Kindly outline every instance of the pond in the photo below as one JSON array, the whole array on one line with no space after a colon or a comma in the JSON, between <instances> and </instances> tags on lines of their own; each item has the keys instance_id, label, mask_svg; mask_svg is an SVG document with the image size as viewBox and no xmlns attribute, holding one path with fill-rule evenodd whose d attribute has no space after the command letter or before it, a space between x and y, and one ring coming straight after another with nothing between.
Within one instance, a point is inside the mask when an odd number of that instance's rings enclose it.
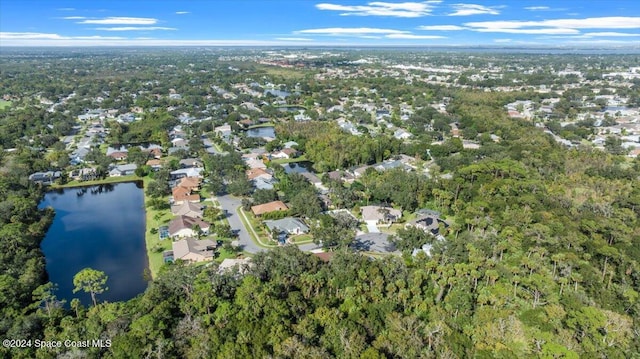
<instances>
[{"instance_id":1,"label":"pond","mask_svg":"<svg viewBox=\"0 0 640 359\"><path fill-rule=\"evenodd\" d=\"M278 97L285 98L291 95L291 93L287 91L275 89L267 89L265 90L264 91L264 95L265 95L269 94Z\"/></svg>"},{"instance_id":2,"label":"pond","mask_svg":"<svg viewBox=\"0 0 640 359\"><path fill-rule=\"evenodd\" d=\"M276 137L274 127L272 126L266 126L262 127L258 127L252 128L247 130L247 137L257 138L261 138L266 137L274 138Z\"/></svg>"},{"instance_id":3,"label":"pond","mask_svg":"<svg viewBox=\"0 0 640 359\"><path fill-rule=\"evenodd\" d=\"M56 212L54 220L41 244L46 260L46 267L50 282L58 284L57 298L66 300L67 307L73 298L78 298L85 306L91 303L90 295L83 292L73 293L73 278L76 273L88 267L105 272L108 277L107 285L108 290L96 296L98 300L111 302L128 300L143 292L147 286L143 274L148 265L145 241L145 215L142 182L124 183L61 189L48 192L40 204L41 209L50 205Z\"/></svg>"},{"instance_id":4,"label":"pond","mask_svg":"<svg viewBox=\"0 0 640 359\"><path fill-rule=\"evenodd\" d=\"M313 163L309 161L302 161L298 162L294 162L280 165L284 168L286 174L294 173L298 173L313 172L312 167Z\"/></svg>"}]
</instances>

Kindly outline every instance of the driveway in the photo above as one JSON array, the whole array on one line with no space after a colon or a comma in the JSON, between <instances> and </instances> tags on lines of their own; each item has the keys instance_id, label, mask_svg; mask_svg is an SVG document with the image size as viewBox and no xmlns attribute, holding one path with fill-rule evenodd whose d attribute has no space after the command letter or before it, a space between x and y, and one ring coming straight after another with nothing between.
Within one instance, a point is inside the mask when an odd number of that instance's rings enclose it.
<instances>
[{"instance_id":1,"label":"driveway","mask_svg":"<svg viewBox=\"0 0 640 359\"><path fill-rule=\"evenodd\" d=\"M238 233L238 241L242 247L243 250L251 253L255 253L266 250L265 249L255 244L250 235L248 230L244 225L237 212L237 209L241 207L241 199L240 199L227 194L222 196L218 196L217 199L232 230Z\"/></svg>"},{"instance_id":2,"label":"driveway","mask_svg":"<svg viewBox=\"0 0 640 359\"><path fill-rule=\"evenodd\" d=\"M375 220L369 220L365 222L366 224L367 229L369 233L378 233L380 232L378 228L377 227L377 221Z\"/></svg>"}]
</instances>

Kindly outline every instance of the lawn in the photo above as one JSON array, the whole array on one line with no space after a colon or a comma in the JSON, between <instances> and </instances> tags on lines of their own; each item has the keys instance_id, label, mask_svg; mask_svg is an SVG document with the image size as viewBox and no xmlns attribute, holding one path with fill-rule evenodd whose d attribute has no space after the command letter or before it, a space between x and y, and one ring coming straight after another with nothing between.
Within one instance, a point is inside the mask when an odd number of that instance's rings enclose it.
<instances>
[{"instance_id":1,"label":"lawn","mask_svg":"<svg viewBox=\"0 0 640 359\"><path fill-rule=\"evenodd\" d=\"M50 187L54 188L59 188L76 187L97 185L113 183L127 182L131 182L143 180L143 179L134 175L129 176L109 177L103 179L91 181L79 181L73 180L63 185L54 184Z\"/></svg>"},{"instance_id":2,"label":"lawn","mask_svg":"<svg viewBox=\"0 0 640 359\"><path fill-rule=\"evenodd\" d=\"M268 122L266 123L255 125L249 126L248 129L260 128L265 127L273 127L275 124L272 122Z\"/></svg>"},{"instance_id":3,"label":"lawn","mask_svg":"<svg viewBox=\"0 0 640 359\"><path fill-rule=\"evenodd\" d=\"M309 71L302 71L299 69L290 69L281 67L273 66L263 65L261 66L257 66L259 70L263 70L270 75L274 76L281 76L287 79L291 79L300 78L304 77Z\"/></svg>"},{"instance_id":4,"label":"lawn","mask_svg":"<svg viewBox=\"0 0 640 359\"><path fill-rule=\"evenodd\" d=\"M313 238L312 235L307 233L308 234L304 234L292 236L291 235L290 240L295 244L302 244L311 243L313 242Z\"/></svg>"},{"instance_id":5,"label":"lawn","mask_svg":"<svg viewBox=\"0 0 640 359\"><path fill-rule=\"evenodd\" d=\"M11 106L11 101L0 100L0 110L2 110L6 108Z\"/></svg>"},{"instance_id":6,"label":"lawn","mask_svg":"<svg viewBox=\"0 0 640 359\"><path fill-rule=\"evenodd\" d=\"M276 164L280 164L293 163L298 162L307 161L305 155L301 155L301 156L295 158L283 159L275 159L271 160L271 163Z\"/></svg>"},{"instance_id":7,"label":"lawn","mask_svg":"<svg viewBox=\"0 0 640 359\"><path fill-rule=\"evenodd\" d=\"M145 192L144 196L145 202L146 221L145 236L145 240L149 263L149 267L152 277L156 276L161 267L164 263L162 253L163 251L172 249L172 241L168 238L160 241L158 233L151 233L152 229L163 225L167 225L173 216L169 209L161 210L156 210L146 205L147 201L151 198ZM152 180L148 177L144 177L143 180L145 187ZM164 199L168 200L168 196Z\"/></svg>"},{"instance_id":8,"label":"lawn","mask_svg":"<svg viewBox=\"0 0 640 359\"><path fill-rule=\"evenodd\" d=\"M242 208L238 208L238 215L240 216L241 220L245 226L249 231L252 238L255 243L262 247L269 248L277 247L277 245L270 239L270 235L266 233L265 229L260 220L259 220L251 213L246 212ZM253 228L253 231L250 229Z\"/></svg>"}]
</instances>

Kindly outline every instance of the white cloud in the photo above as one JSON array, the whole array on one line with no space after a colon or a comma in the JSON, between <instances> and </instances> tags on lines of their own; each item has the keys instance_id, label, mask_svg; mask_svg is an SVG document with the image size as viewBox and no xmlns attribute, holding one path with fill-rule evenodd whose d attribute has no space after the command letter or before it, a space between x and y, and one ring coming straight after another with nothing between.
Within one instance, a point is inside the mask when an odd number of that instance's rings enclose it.
<instances>
[{"instance_id":1,"label":"white cloud","mask_svg":"<svg viewBox=\"0 0 640 359\"><path fill-rule=\"evenodd\" d=\"M587 33L583 34L583 36L588 37L639 37L640 35L640 34L629 33L611 32L589 32L591 33Z\"/></svg>"},{"instance_id":2,"label":"white cloud","mask_svg":"<svg viewBox=\"0 0 640 359\"><path fill-rule=\"evenodd\" d=\"M178 15L190 14L190 12L186 11L178 11L174 13Z\"/></svg>"},{"instance_id":3,"label":"white cloud","mask_svg":"<svg viewBox=\"0 0 640 359\"><path fill-rule=\"evenodd\" d=\"M21 47L38 46L53 46L57 47L72 46L180 46L291 46L291 41L273 40L264 41L260 40L234 39L188 40L174 40L139 38L107 38L103 37L97 38L92 37L78 38L70 38L52 34L58 36L54 39L46 38L32 38L27 40L24 38L6 38L0 32L0 40L2 40L2 46L17 46ZM309 45L324 46L332 46L336 45L335 41L329 42L309 42ZM340 44L342 46L356 46L362 44L355 42L345 42ZM304 42L299 42L299 44L304 44Z\"/></svg>"},{"instance_id":4,"label":"white cloud","mask_svg":"<svg viewBox=\"0 0 640 359\"><path fill-rule=\"evenodd\" d=\"M524 9L531 11L547 11L551 9L547 6L531 6L529 7L525 7Z\"/></svg>"},{"instance_id":5,"label":"white cloud","mask_svg":"<svg viewBox=\"0 0 640 359\"><path fill-rule=\"evenodd\" d=\"M499 33L522 34L550 35L563 35L580 34L579 30L574 29L570 28L526 28L522 29L512 28L474 28L469 30L478 32Z\"/></svg>"},{"instance_id":6,"label":"white cloud","mask_svg":"<svg viewBox=\"0 0 640 359\"><path fill-rule=\"evenodd\" d=\"M419 26L418 28L419 30L438 31L453 31L466 30L467 28L456 25L426 25L424 26Z\"/></svg>"},{"instance_id":7,"label":"white cloud","mask_svg":"<svg viewBox=\"0 0 640 359\"><path fill-rule=\"evenodd\" d=\"M576 29L629 29L640 28L640 17L598 17L596 18L570 19L557 19L537 21L495 21L473 22L466 23L463 25L477 29L493 30L510 29L553 28Z\"/></svg>"},{"instance_id":8,"label":"white cloud","mask_svg":"<svg viewBox=\"0 0 640 359\"><path fill-rule=\"evenodd\" d=\"M66 16L68 17L63 17L63 19L68 20L79 20L87 18L83 16Z\"/></svg>"},{"instance_id":9,"label":"white cloud","mask_svg":"<svg viewBox=\"0 0 640 359\"><path fill-rule=\"evenodd\" d=\"M131 26L127 27L110 27L104 28L106 27L95 28L95 30L106 31L146 31L167 30L177 30L176 28L166 27L154 27L134 26Z\"/></svg>"},{"instance_id":10,"label":"white cloud","mask_svg":"<svg viewBox=\"0 0 640 359\"><path fill-rule=\"evenodd\" d=\"M279 38L276 38L276 40L287 41L312 41L314 40L309 38L291 37L283 37Z\"/></svg>"},{"instance_id":11,"label":"white cloud","mask_svg":"<svg viewBox=\"0 0 640 359\"><path fill-rule=\"evenodd\" d=\"M384 36L387 38L392 39L412 39L416 40L423 39L441 39L445 38L444 36L426 35L405 34L389 34Z\"/></svg>"},{"instance_id":12,"label":"white cloud","mask_svg":"<svg viewBox=\"0 0 640 359\"><path fill-rule=\"evenodd\" d=\"M453 9L456 10L452 13L448 14L448 16L461 16L480 15L485 14L494 15L498 15L501 13L494 7L489 7L481 5L473 4L452 4Z\"/></svg>"},{"instance_id":13,"label":"white cloud","mask_svg":"<svg viewBox=\"0 0 640 359\"><path fill-rule=\"evenodd\" d=\"M426 16L432 12L434 5L440 3L440 1L406 2L398 3L378 2L370 2L365 5L345 5L325 3L316 4L316 8L320 10L339 11L341 16L384 16L395 17L412 18Z\"/></svg>"},{"instance_id":14,"label":"white cloud","mask_svg":"<svg viewBox=\"0 0 640 359\"><path fill-rule=\"evenodd\" d=\"M31 39L59 39L63 38L60 35L51 33L45 33L23 32L0 32L0 39L26 39L24 40Z\"/></svg>"},{"instance_id":15,"label":"white cloud","mask_svg":"<svg viewBox=\"0 0 640 359\"><path fill-rule=\"evenodd\" d=\"M56 10L61 11L73 11L77 9L73 8L59 8Z\"/></svg>"},{"instance_id":16,"label":"white cloud","mask_svg":"<svg viewBox=\"0 0 640 359\"><path fill-rule=\"evenodd\" d=\"M159 21L154 18L149 18L127 17L108 17L100 19L89 19L78 22L81 24L89 24L112 25L151 25L155 24Z\"/></svg>"},{"instance_id":17,"label":"white cloud","mask_svg":"<svg viewBox=\"0 0 640 359\"><path fill-rule=\"evenodd\" d=\"M496 43L508 43L512 42L512 39L494 39L493 41Z\"/></svg>"},{"instance_id":18,"label":"white cloud","mask_svg":"<svg viewBox=\"0 0 640 359\"><path fill-rule=\"evenodd\" d=\"M0 32L0 39L5 40L122 40L127 38L121 37L114 37L92 36L63 36L58 34L52 33L19 32Z\"/></svg>"},{"instance_id":19,"label":"white cloud","mask_svg":"<svg viewBox=\"0 0 640 359\"><path fill-rule=\"evenodd\" d=\"M305 34L315 34L336 36L353 35L381 34L396 34L409 33L406 31L396 30L392 29L370 28L363 27L361 28L327 28L309 29L297 31L296 33Z\"/></svg>"}]
</instances>

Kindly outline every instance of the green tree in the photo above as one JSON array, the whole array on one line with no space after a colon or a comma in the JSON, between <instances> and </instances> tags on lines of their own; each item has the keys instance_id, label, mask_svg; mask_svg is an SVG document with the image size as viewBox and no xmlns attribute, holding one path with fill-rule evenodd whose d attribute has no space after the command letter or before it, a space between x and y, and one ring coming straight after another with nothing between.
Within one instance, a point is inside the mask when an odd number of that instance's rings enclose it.
<instances>
[{"instance_id":1,"label":"green tree","mask_svg":"<svg viewBox=\"0 0 640 359\"><path fill-rule=\"evenodd\" d=\"M94 307L97 303L96 298L96 294L100 294L109 289L106 284L108 277L104 272L89 268L83 269L74 276L73 281L74 286L73 293L75 293L81 290L87 293L90 293Z\"/></svg>"}]
</instances>

